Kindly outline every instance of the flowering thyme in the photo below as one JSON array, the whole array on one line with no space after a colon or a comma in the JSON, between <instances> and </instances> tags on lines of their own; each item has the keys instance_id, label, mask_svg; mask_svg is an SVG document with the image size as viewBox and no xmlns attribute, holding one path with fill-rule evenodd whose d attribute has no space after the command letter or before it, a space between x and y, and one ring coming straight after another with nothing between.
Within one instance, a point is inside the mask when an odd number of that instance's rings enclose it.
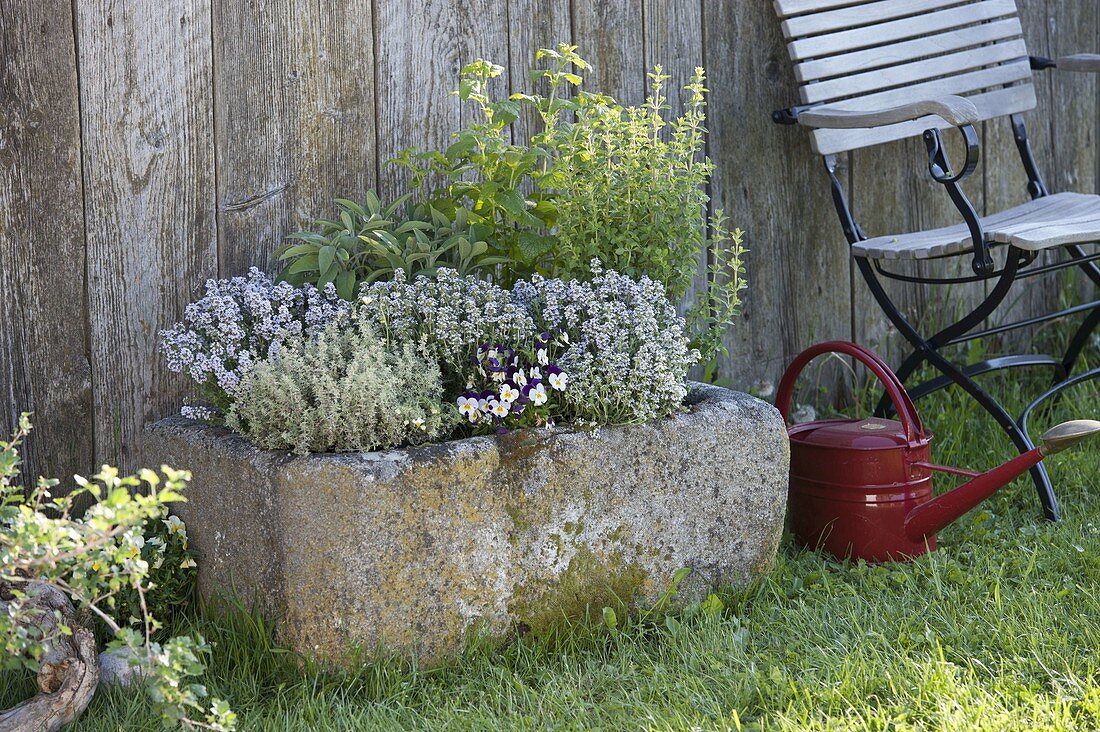
<instances>
[{"instance_id":1,"label":"flowering thyme","mask_svg":"<svg viewBox=\"0 0 1100 732\"><path fill-rule=\"evenodd\" d=\"M340 299L331 284L321 291L310 285L297 288L285 282L275 283L259 269L252 268L245 277L207 281L204 296L186 307L183 320L161 333L161 345L171 371L186 374L202 387L205 396L220 409L225 410L236 397L243 377L259 362L277 353L284 343L296 336L317 334L348 309L348 303Z\"/></svg>"},{"instance_id":2,"label":"flowering thyme","mask_svg":"<svg viewBox=\"0 0 1100 732\"><path fill-rule=\"evenodd\" d=\"M373 323L388 340L392 349L406 342L415 344L424 357L439 361L445 383L460 387L464 380L470 351L476 344L486 342L526 343L530 341L534 333L533 321L522 306L514 302L509 292L491 283L472 276L461 276L452 269L439 269L435 277L417 276L410 283L400 269L393 280L368 284L361 289L357 312L359 316Z\"/></svg>"},{"instance_id":3,"label":"flowering thyme","mask_svg":"<svg viewBox=\"0 0 1100 732\"><path fill-rule=\"evenodd\" d=\"M531 313L538 328L561 334L550 349L557 365L545 368L548 385L563 390L568 421L601 424L642 422L666 416L680 409L687 390L685 381L688 368L698 360L699 354L689 348L684 322L666 296L663 285L645 276L638 281L612 271L603 271L598 260L591 263L594 278L589 282L565 281L534 276L530 282L521 281L513 287L513 297ZM558 367L567 373L555 372Z\"/></svg>"}]
</instances>

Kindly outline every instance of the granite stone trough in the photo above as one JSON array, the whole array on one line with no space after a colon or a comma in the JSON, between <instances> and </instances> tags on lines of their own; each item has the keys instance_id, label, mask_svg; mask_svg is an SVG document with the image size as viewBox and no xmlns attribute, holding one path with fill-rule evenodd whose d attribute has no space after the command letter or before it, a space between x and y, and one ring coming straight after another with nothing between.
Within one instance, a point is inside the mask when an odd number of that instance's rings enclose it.
<instances>
[{"instance_id":1,"label":"granite stone trough","mask_svg":"<svg viewBox=\"0 0 1100 732\"><path fill-rule=\"evenodd\" d=\"M458 650L472 632L503 638L518 630L539 628L619 600L642 604L655 600L682 566L694 570L680 588L680 600L695 601L719 583L741 584L771 568L782 530L788 477L789 448L783 420L771 405L744 394L712 386L693 385L684 414L646 424L579 432L562 429L525 431L385 452L298 456L260 449L232 432L174 416L148 427L145 459L192 471L187 503L176 506L199 557L199 587L203 595L233 595L261 605L278 619L282 640L295 650L328 663L347 663L356 648L370 650L378 646L429 661Z\"/></svg>"}]
</instances>

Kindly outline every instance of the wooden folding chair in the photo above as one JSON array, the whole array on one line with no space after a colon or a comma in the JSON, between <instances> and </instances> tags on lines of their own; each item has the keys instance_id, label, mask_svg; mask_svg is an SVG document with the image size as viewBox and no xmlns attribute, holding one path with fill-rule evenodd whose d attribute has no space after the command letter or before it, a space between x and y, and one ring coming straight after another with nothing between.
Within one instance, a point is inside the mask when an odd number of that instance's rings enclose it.
<instances>
[{"instance_id":1,"label":"wooden folding chair","mask_svg":"<svg viewBox=\"0 0 1100 732\"><path fill-rule=\"evenodd\" d=\"M1008 324L975 330L1003 302L1016 281L1066 267L1080 267L1094 284L1100 284L1099 254L1081 246L1100 240L1100 196L1069 192L1049 193L1032 154L1022 113L1037 106L1031 77L1033 69L1100 73L1100 55L1083 54L1054 60L1028 56L1014 0L774 0L799 84L801 104L773 113L774 122L809 127L814 150L823 156L837 213L859 269L884 313L915 350L896 369L903 382L923 363L931 364L942 376L910 389L914 399L956 383L996 419L1022 453L1032 447L1026 424L1035 407L1063 390L1098 375L1099 369L1073 374L1079 356L1100 321L1100 300ZM964 223L927 231L868 237L856 222L837 176L838 155L847 151L919 135L927 146L929 174L944 187ZM980 146L976 123L1008 116L1026 176L1030 202L981 218L958 184L977 167ZM883 286L883 278L933 285L947 285L988 280L993 284L982 302L955 323L927 336L901 314ZM1071 315L1084 316L1062 357L1032 354L1007 356L960 366L939 353L945 347ZM999 369L1048 365L1057 373L1054 385L1034 399L1016 419L973 378ZM970 256L974 275L923 276L891 271L889 260L938 260ZM1046 471L1041 464L1031 472L1047 519L1057 520L1061 511ZM950 164L940 130L958 128L966 145L965 161L957 169ZM1035 263L1040 252L1057 246L1069 256L1052 264ZM890 408L884 400L877 411L884 415Z\"/></svg>"}]
</instances>

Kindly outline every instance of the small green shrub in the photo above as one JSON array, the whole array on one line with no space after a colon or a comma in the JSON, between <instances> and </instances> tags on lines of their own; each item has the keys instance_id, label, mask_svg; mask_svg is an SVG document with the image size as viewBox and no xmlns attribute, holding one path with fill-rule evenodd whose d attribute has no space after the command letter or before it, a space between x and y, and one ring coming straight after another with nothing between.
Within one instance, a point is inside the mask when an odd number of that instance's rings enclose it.
<instances>
[{"instance_id":1,"label":"small green shrub","mask_svg":"<svg viewBox=\"0 0 1100 732\"><path fill-rule=\"evenodd\" d=\"M314 339L291 341L274 356L259 363L244 377L237 400L228 411L227 424L266 449L292 449L295 453L374 450L427 441L444 434L452 415L444 415L441 406L443 395L439 366L415 353L412 343L390 349L368 321L360 320L355 324L333 323Z\"/></svg>"},{"instance_id":2,"label":"small green shrub","mask_svg":"<svg viewBox=\"0 0 1100 732\"><path fill-rule=\"evenodd\" d=\"M565 280L590 278L589 263L598 258L607 268L637 279L645 275L663 284L671 300L680 301L693 289L703 252L711 252L704 285L697 288L688 318L693 345L707 362L724 349L722 335L738 316L744 280L742 231L728 228L725 214L718 209L708 221L708 185L714 166L704 154L706 92L704 70L698 67L684 89L687 97L684 114L671 118L664 85L670 78L658 64L650 75L650 93L642 106L623 106L608 96L584 91L581 72L589 67L573 46L560 45L555 49L539 49L536 58L549 66L530 72L533 78L544 81L550 92L545 96L518 93L495 101L487 91L491 80L501 75L502 68L481 58L462 69L457 96L476 105L480 118L454 135L455 141L445 152L406 150L393 162L412 171L414 191L442 210L470 209L486 227L489 244L508 260L501 278L507 285L537 272ZM526 106L536 111L543 127L524 144L513 141L509 128Z\"/></svg>"},{"instance_id":3,"label":"small green shrub","mask_svg":"<svg viewBox=\"0 0 1100 732\"><path fill-rule=\"evenodd\" d=\"M436 208L450 213L463 209L469 210L472 221L483 227L491 250L508 260L501 273L500 282L507 285L534 272L557 245L557 239L551 233L555 215L553 203L532 183L546 163L548 151L533 139L526 145L522 140L514 142L512 124L519 118L523 100L517 97L493 100L489 94L490 81L503 75L503 67L483 59L477 59L460 70L458 88L453 92L461 101L472 103L477 109L477 118L469 126L454 133L454 142L444 151L409 149L402 151L391 163L411 172L413 191Z\"/></svg>"},{"instance_id":4,"label":"small green shrub","mask_svg":"<svg viewBox=\"0 0 1100 732\"><path fill-rule=\"evenodd\" d=\"M155 516L147 520L142 527L141 535L136 543L141 559L148 564L147 585L144 592L144 601L149 614L158 618L170 618L186 612L193 606L196 594L197 563L190 548L185 525L178 517L169 515L166 507ZM122 624L139 625L142 617L141 598L134 588L127 586L120 589L117 595L109 599L107 604L113 616Z\"/></svg>"},{"instance_id":5,"label":"small green shrub","mask_svg":"<svg viewBox=\"0 0 1100 732\"><path fill-rule=\"evenodd\" d=\"M168 504L184 501L182 492L191 474L162 466L160 473L145 469L137 475L121 477L118 470L105 465L91 481L76 475L77 488L61 497L51 495L58 480L40 478L32 489L19 485L20 447L31 428L29 414L22 414L16 434L8 441L0 441L0 671L21 668L36 671L57 636L89 632L66 625L59 611L55 623L42 623L42 609L34 605L34 597L45 587L69 597L79 615L96 617L111 633L110 649L125 648L144 673L143 683L149 699L166 726L227 731L236 727L236 717L224 700L207 698L206 687L193 681L203 673L210 648L201 636L179 636L162 641L153 637L162 626L150 610L152 569L142 550L146 543L142 528L163 517ZM120 594L136 598L138 623L119 618L116 601ZM73 509L88 497L95 501L78 519Z\"/></svg>"},{"instance_id":6,"label":"small green shrub","mask_svg":"<svg viewBox=\"0 0 1100 732\"><path fill-rule=\"evenodd\" d=\"M550 90L546 96L517 93L498 99L490 94L490 84L504 73L501 66L480 58L462 68L454 95L477 108L474 121L456 132L446 150L408 148L388 162L409 172L415 206L407 196L385 207L369 192L365 206L339 199L339 219L317 221L320 231L295 233L279 255L289 261L281 276L296 285L311 283L322 289L331 281L342 298L352 300L359 284L392 278L401 269L411 280L418 274L434 275L441 267L492 278L506 287L537 273L566 280L588 278L591 259L634 279L644 275L662 283L672 301L682 301L695 289L687 318L693 346L707 363L725 349L721 337L739 313L744 280L742 231L730 228L721 209L708 218L708 186L714 166L704 153L706 92L704 70L698 67L685 87L685 112L673 118L666 95L668 76L658 64L650 75L650 92L642 106L623 106L607 95L585 92L581 72L589 67L573 46L560 45L555 49L539 49L536 60L547 65L530 73ZM526 107L536 113L542 127L524 139L512 126ZM707 251L709 260L700 279L700 263Z\"/></svg>"}]
</instances>

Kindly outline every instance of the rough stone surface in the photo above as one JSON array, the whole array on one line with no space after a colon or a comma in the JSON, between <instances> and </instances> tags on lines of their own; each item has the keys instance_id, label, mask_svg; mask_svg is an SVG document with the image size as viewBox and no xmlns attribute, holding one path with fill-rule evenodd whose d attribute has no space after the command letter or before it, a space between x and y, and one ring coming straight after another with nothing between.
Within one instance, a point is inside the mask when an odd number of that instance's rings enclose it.
<instances>
[{"instance_id":1,"label":"rough stone surface","mask_svg":"<svg viewBox=\"0 0 1100 732\"><path fill-rule=\"evenodd\" d=\"M141 681L144 676L144 671L141 666L133 663L134 653L128 648L125 647L102 652L98 655L99 675L100 684L108 686L127 686L133 683Z\"/></svg>"},{"instance_id":2,"label":"rough stone surface","mask_svg":"<svg viewBox=\"0 0 1100 732\"><path fill-rule=\"evenodd\" d=\"M562 429L529 431L387 452L295 456L259 449L238 435L181 418L169 418L149 427L145 458L151 465L164 463L193 472L188 503L177 506L199 557L199 584L204 595L233 594L266 606L280 618L283 638L296 650L332 663L348 660L350 649L382 647L431 659L458 649L474 628L500 637L517 628L536 627L616 601L652 602L681 566L694 569L681 588L681 598L696 599L719 583L741 584L770 568L781 535L787 485L789 451L784 423L773 407L746 394L695 384L685 413L644 425L604 428L593 434Z\"/></svg>"}]
</instances>

